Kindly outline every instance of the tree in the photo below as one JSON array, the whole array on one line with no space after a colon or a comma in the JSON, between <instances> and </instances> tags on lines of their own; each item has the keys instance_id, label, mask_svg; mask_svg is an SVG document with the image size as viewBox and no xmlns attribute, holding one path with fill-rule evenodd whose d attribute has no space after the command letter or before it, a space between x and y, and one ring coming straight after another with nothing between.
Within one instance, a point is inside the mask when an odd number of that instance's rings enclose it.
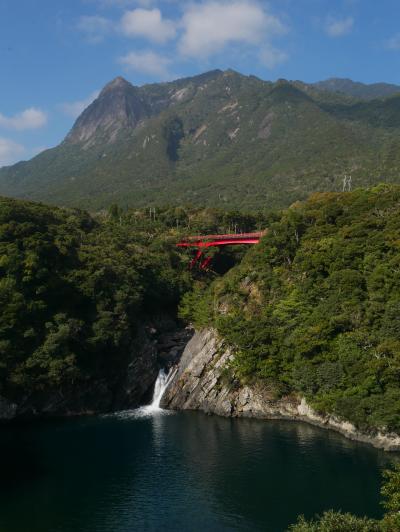
<instances>
[{"instance_id":1,"label":"tree","mask_svg":"<svg viewBox=\"0 0 400 532\"><path fill-rule=\"evenodd\" d=\"M384 498L383 505L386 511L383 521L383 530L390 532L400 531L400 464L396 464L393 470L386 470L384 473L384 481L381 492Z\"/></svg>"}]
</instances>

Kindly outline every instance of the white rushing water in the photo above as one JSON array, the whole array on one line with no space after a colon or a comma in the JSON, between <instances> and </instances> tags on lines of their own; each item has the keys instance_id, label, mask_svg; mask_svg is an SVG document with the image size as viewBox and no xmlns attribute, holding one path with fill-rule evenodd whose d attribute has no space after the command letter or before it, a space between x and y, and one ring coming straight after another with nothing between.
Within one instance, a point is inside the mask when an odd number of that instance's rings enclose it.
<instances>
[{"instance_id":1,"label":"white rushing water","mask_svg":"<svg viewBox=\"0 0 400 532\"><path fill-rule=\"evenodd\" d=\"M168 385L172 379L173 375L176 371L170 371L166 373L164 369L160 369L155 385L153 395L152 402L147 408L154 411L161 410L160 405L161 400Z\"/></svg>"},{"instance_id":2,"label":"white rushing water","mask_svg":"<svg viewBox=\"0 0 400 532\"><path fill-rule=\"evenodd\" d=\"M168 414L172 411L165 410L160 407L160 403L165 391L175 375L177 370L171 370L167 373L164 369L160 369L155 383L152 401L150 404L133 410L122 411L117 413L116 416L120 418L136 418L149 417L155 414Z\"/></svg>"}]
</instances>

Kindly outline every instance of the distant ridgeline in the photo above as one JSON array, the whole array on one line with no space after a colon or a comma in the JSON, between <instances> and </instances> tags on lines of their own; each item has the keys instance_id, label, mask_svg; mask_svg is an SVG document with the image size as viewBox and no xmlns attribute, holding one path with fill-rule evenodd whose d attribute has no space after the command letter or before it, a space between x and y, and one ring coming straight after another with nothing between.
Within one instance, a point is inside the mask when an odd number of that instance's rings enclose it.
<instances>
[{"instance_id":1,"label":"distant ridgeline","mask_svg":"<svg viewBox=\"0 0 400 532\"><path fill-rule=\"evenodd\" d=\"M218 70L172 82L135 87L122 78L117 78L104 87L98 98L82 113L65 139L58 147L47 150L29 161L0 169L0 194L95 210L117 203L121 205L141 206L152 204L193 204L245 209L254 208L267 209L287 206L315 191L342 191L345 174L352 174L352 187L370 186L379 182L400 182L400 102L399 87L386 84L365 85L347 80L331 80L314 84L281 80L274 83L243 75L230 70L223 72Z\"/></svg>"},{"instance_id":2,"label":"distant ridgeline","mask_svg":"<svg viewBox=\"0 0 400 532\"><path fill-rule=\"evenodd\" d=\"M232 371L242 383L260 381L278 397L292 393L302 396L320 413L331 413L351 422L362 430L400 431L400 186L381 185L369 190L358 190L351 193L321 193L313 195L307 202L295 204L270 223L268 232L258 245L251 248L241 263L206 289L201 285L183 297L180 314L186 319L193 320L197 328L214 327L235 353Z\"/></svg>"}]
</instances>

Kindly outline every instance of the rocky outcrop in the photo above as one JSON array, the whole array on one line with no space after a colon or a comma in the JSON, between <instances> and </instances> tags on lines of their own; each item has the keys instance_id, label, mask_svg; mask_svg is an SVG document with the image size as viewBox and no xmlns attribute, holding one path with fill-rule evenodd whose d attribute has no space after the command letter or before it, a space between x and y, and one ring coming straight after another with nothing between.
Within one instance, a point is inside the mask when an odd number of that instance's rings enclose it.
<instances>
[{"instance_id":1,"label":"rocky outcrop","mask_svg":"<svg viewBox=\"0 0 400 532\"><path fill-rule=\"evenodd\" d=\"M151 392L160 367L170 367L178 362L188 342L193 334L192 329L180 329L172 326L170 330L160 331L156 328L152 326L148 326L140 331L134 348L138 356L133 357L124 373L124 377L117 387L116 395L112 406L112 410L119 410L137 407L150 398L149 392Z\"/></svg>"},{"instance_id":2,"label":"rocky outcrop","mask_svg":"<svg viewBox=\"0 0 400 532\"><path fill-rule=\"evenodd\" d=\"M186 346L177 368L177 372L163 396L162 406L172 409L183 410L198 410L223 416L250 417L269 419L284 419L302 421L318 426L334 430L351 439L369 443L376 447L394 451L400 450L400 435L377 432L366 433L358 431L351 423L332 416L323 416L314 411L307 403L305 399L295 395L288 396L277 399L273 392L260 384L241 386L229 366L229 362L234 358L230 350L226 347L213 330L205 330L196 333Z\"/></svg>"},{"instance_id":3,"label":"rocky outcrop","mask_svg":"<svg viewBox=\"0 0 400 532\"><path fill-rule=\"evenodd\" d=\"M131 130L135 129L139 122L148 117L150 112L148 107L142 97L139 88L135 87L122 77L117 77L103 88L98 97L84 111L79 117L64 142L68 144L82 144L84 148L88 148L100 141L104 143L114 143L117 139L120 132L126 130Z\"/></svg>"}]
</instances>

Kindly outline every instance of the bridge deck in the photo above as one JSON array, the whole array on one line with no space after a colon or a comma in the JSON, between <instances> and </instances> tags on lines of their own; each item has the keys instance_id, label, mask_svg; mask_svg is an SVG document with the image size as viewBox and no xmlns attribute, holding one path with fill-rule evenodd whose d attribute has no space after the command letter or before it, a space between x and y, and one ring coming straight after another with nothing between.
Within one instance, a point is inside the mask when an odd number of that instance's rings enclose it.
<instances>
[{"instance_id":1,"label":"bridge deck","mask_svg":"<svg viewBox=\"0 0 400 532\"><path fill-rule=\"evenodd\" d=\"M199 235L187 237L177 244L178 247L207 247L224 245L247 244L255 244L259 242L260 238L266 234L266 231L260 231L260 232L232 234Z\"/></svg>"},{"instance_id":2,"label":"bridge deck","mask_svg":"<svg viewBox=\"0 0 400 532\"><path fill-rule=\"evenodd\" d=\"M196 263L200 262L200 269L203 270L207 269L211 261L211 257L207 257L202 260L204 248L215 247L230 245L257 244L264 235L266 234L267 230L256 232L251 233L207 235L188 236L180 242L175 245L178 247L182 247L187 248L192 247L197 248L197 252L194 258L190 262L190 270L194 267Z\"/></svg>"}]
</instances>

